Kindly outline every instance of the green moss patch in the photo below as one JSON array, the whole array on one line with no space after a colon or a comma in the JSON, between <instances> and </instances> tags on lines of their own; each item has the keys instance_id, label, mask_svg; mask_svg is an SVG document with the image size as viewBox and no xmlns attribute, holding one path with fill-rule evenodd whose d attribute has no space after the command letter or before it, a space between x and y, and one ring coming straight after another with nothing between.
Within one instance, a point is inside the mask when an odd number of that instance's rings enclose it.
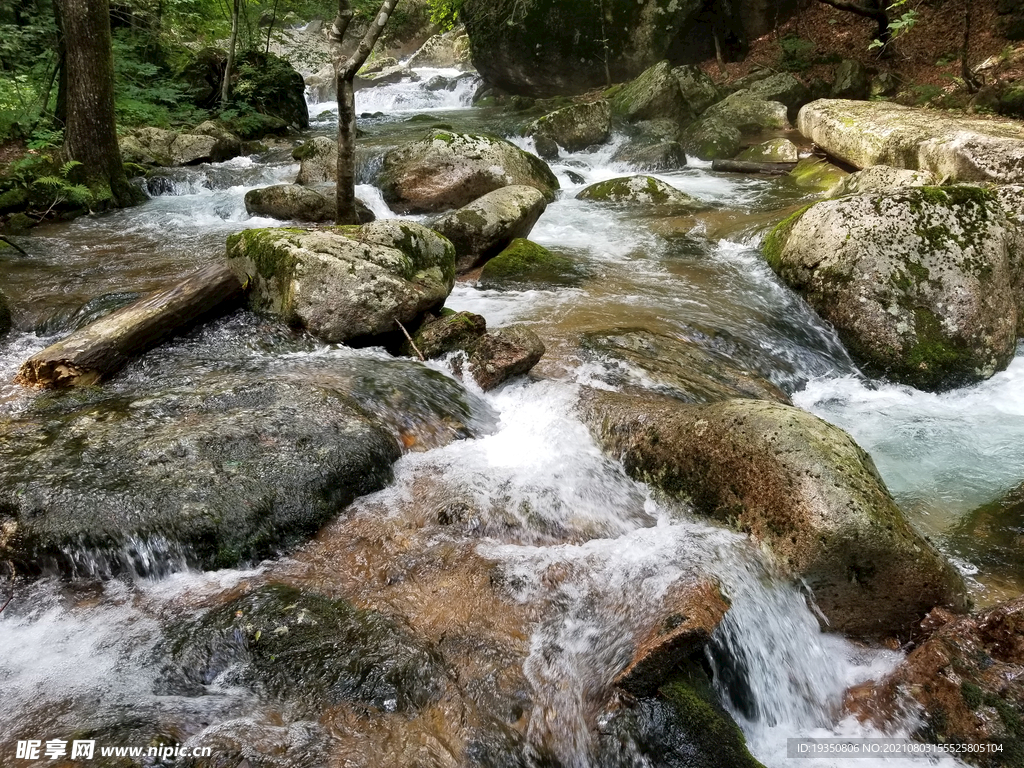
<instances>
[{"instance_id":1,"label":"green moss patch","mask_svg":"<svg viewBox=\"0 0 1024 768\"><path fill-rule=\"evenodd\" d=\"M484 288L518 288L578 285L586 274L576 260L555 253L525 238L517 238L504 250L485 264L480 277L480 286Z\"/></svg>"}]
</instances>

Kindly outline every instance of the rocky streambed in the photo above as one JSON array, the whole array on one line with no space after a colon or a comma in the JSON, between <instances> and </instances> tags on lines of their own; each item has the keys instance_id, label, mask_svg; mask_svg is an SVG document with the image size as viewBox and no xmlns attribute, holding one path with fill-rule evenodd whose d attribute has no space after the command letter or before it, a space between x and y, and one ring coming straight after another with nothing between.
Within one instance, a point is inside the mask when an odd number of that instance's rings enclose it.
<instances>
[{"instance_id":1,"label":"rocky streambed","mask_svg":"<svg viewBox=\"0 0 1024 768\"><path fill-rule=\"evenodd\" d=\"M361 91L361 124L359 196L377 222L339 231L284 217L327 218L332 104L309 105L314 126L299 149L284 141L262 154L150 175L151 200L136 209L42 228L18 242L27 255L0 252L0 284L10 300L14 328L0 341L0 541L14 599L0 615L2 755L24 739L92 739L105 746L173 744L210 749L210 757L174 759L181 766L785 766L787 739L802 737L969 737L1009 749L1019 727L1017 603L966 617L970 603L986 609L1024 592L1015 544L1024 449L1016 336L1019 301L1013 196L890 170L847 176L843 195L827 202L807 179L822 168L784 176L723 175L698 158L680 166L681 137L659 137L641 98L667 73L654 71L608 105L526 121L489 107L457 108L428 85L435 74ZM229 263L248 293L247 305L142 355L98 386L42 394L10 383L22 361L78 327L210 263ZM783 127L791 106L780 82L756 97ZM701 129L750 111L736 98L712 105ZM895 264L891 244L921 242L916 268ZM856 314L845 307L870 300L881 308Z\"/></svg>"}]
</instances>

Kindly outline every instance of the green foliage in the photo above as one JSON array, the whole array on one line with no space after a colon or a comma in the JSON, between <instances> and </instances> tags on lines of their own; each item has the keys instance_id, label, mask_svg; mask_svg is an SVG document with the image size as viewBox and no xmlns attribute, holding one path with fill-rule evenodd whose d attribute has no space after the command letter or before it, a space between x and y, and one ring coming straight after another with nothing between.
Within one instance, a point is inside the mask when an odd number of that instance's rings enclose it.
<instances>
[{"instance_id":1,"label":"green foliage","mask_svg":"<svg viewBox=\"0 0 1024 768\"><path fill-rule=\"evenodd\" d=\"M788 35L780 39L779 44L782 51L782 66L785 70L798 72L807 70L815 63L816 47L814 43L794 35Z\"/></svg>"},{"instance_id":2,"label":"green foliage","mask_svg":"<svg viewBox=\"0 0 1024 768\"><path fill-rule=\"evenodd\" d=\"M438 27L442 32L451 30L458 22L459 13L463 4L464 0L429 0L430 19L432 23Z\"/></svg>"},{"instance_id":3,"label":"green foliage","mask_svg":"<svg viewBox=\"0 0 1024 768\"><path fill-rule=\"evenodd\" d=\"M83 165L77 161L69 161L61 163L50 155L33 152L11 163L4 176L0 178L0 197L11 200L18 200L28 211L38 211L37 218L44 218L57 208L88 208L96 201L96 194L85 185L77 182L72 178L76 169Z\"/></svg>"},{"instance_id":4,"label":"green foliage","mask_svg":"<svg viewBox=\"0 0 1024 768\"><path fill-rule=\"evenodd\" d=\"M55 49L56 32L50 3L29 4L15 21L13 15L9 21L0 13L0 31L0 141L9 138L24 138L28 136L46 108L47 90L56 61Z\"/></svg>"},{"instance_id":5,"label":"green foliage","mask_svg":"<svg viewBox=\"0 0 1024 768\"><path fill-rule=\"evenodd\" d=\"M893 18L893 14L906 6L909 0L895 0L887 9L890 16L888 27L890 37L889 44L895 42L911 30L919 20L919 12L915 9L910 9L902 12L900 16ZM868 45L869 50L882 48L887 44L876 38Z\"/></svg>"},{"instance_id":6,"label":"green foliage","mask_svg":"<svg viewBox=\"0 0 1024 768\"><path fill-rule=\"evenodd\" d=\"M147 125L168 128L174 125L194 123L205 119L206 113L196 108L190 101L186 85L174 79L163 48L148 32L132 29L119 29L113 35L113 46L115 69L115 108L118 124L124 127Z\"/></svg>"}]
</instances>

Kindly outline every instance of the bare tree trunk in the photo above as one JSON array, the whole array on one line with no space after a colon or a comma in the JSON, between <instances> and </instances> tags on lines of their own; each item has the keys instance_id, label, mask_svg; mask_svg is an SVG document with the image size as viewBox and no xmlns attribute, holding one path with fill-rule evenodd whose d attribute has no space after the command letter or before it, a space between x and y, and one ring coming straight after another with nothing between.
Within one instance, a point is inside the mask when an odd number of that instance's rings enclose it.
<instances>
[{"instance_id":1,"label":"bare tree trunk","mask_svg":"<svg viewBox=\"0 0 1024 768\"><path fill-rule=\"evenodd\" d=\"M269 55L269 50L271 43L271 37L274 26L275 26L279 0L275 0L272 11L271 20L268 26L266 48L265 53Z\"/></svg>"},{"instance_id":2,"label":"bare tree trunk","mask_svg":"<svg viewBox=\"0 0 1024 768\"><path fill-rule=\"evenodd\" d=\"M964 14L964 32L961 59L961 67L962 75L967 91L972 94L977 93L981 85L977 77L972 71L970 65L970 41L972 21L972 7L974 0L964 0L965 9Z\"/></svg>"},{"instance_id":3,"label":"bare tree trunk","mask_svg":"<svg viewBox=\"0 0 1024 768\"><path fill-rule=\"evenodd\" d=\"M356 119L354 103L354 77L369 55L386 25L399 0L384 0L376 16L352 53L346 54L344 50L344 37L353 16L350 0L339 0L339 11L328 34L335 50L334 63L337 84L339 111L338 136L338 160L336 194L337 198L337 224L358 224L358 217L355 205L355 192L354 155L356 127Z\"/></svg>"},{"instance_id":4,"label":"bare tree trunk","mask_svg":"<svg viewBox=\"0 0 1024 768\"><path fill-rule=\"evenodd\" d=\"M64 151L68 159L81 162L88 182L94 187L100 185L110 189L112 203L120 208L138 202L138 195L127 181L117 140L114 107L114 80L111 33L108 0L58 0L66 48L67 104Z\"/></svg>"},{"instance_id":5,"label":"bare tree trunk","mask_svg":"<svg viewBox=\"0 0 1024 768\"><path fill-rule=\"evenodd\" d=\"M241 0L234 0L232 14L232 26L221 94L221 107L226 107L230 94L230 82L233 71L239 26L240 4Z\"/></svg>"},{"instance_id":6,"label":"bare tree trunk","mask_svg":"<svg viewBox=\"0 0 1024 768\"><path fill-rule=\"evenodd\" d=\"M875 20L877 26L876 37L886 46L892 37L889 27L890 20L883 0L866 0L867 5L863 5L847 0L818 0L818 1L837 9Z\"/></svg>"}]
</instances>

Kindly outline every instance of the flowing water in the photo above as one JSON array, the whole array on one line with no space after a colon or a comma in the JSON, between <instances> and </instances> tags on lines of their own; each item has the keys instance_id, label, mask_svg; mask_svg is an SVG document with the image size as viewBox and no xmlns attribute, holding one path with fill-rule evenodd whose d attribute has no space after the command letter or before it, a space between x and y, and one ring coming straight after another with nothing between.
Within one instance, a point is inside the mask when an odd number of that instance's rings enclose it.
<instances>
[{"instance_id":1,"label":"flowing water","mask_svg":"<svg viewBox=\"0 0 1024 768\"><path fill-rule=\"evenodd\" d=\"M982 570L943 536L970 510L1017 485L1024 465L1022 358L985 384L935 396L861 377L831 329L774 277L757 252L764 223L806 198L783 180L717 175L700 163L658 177L717 207L704 235L690 231L694 222L657 219L574 199L581 186L632 170L612 161L614 145L565 157L553 165L564 190L540 219L530 238L586 263L591 276L575 289L483 291L470 281L458 283L448 306L483 314L491 327L528 322L549 346L536 375L485 394L470 388L476 437L451 442L426 440L399 460L389 488L361 499L299 551L246 571L191 572L169 553L140 546L134 557L149 578L22 585L0 619L0 765L11 764L13 740L85 733L112 744L185 743L236 756L213 765L457 766L464 750L481 765L528 765L523 756L545 754L567 768L598 768L602 729L614 710L610 683L676 583L715 578L732 604L707 653L721 699L744 729L752 753L769 767L788 765L787 737L907 735L915 725L910 719L884 734L843 713L843 694L851 686L883 675L900 661L899 653L857 645L822 630L803 593L773 572L746 538L695 518L683 505L666 505L601 452L573 412L579 388L623 379L645 384L644 373L580 355L579 340L586 332L631 326L685 337L714 336L721 350L773 380L801 406L847 429L869 453L915 525L935 538L971 577L975 596L982 603L1022 591L1014 577ZM167 634L253 585L284 582L394 614L445 650L459 681L416 716L335 706L316 713L217 678L199 694L182 692L167 681ZM29 257L0 257L0 281L12 298L19 326L0 349L0 410L16 415L36 396L8 383L22 360L86 318L97 296L119 304L222 257L225 237L243 228L280 224L246 215L242 196L250 189L295 178L289 146L279 146L262 156L173 171L149 184L152 199L135 209L41 227L21 242ZM242 313L211 325L138 360L107 386L115 393L187 385L214 374L331 377L357 359L390 376L384 352L328 347ZM424 113L457 129L509 131L510 117L468 107L475 81L463 77L452 90L426 90L430 78L455 72L423 71L419 81L360 91L356 111L385 114L362 120L360 196L381 216L393 216L371 182L381 151L422 133ZM494 744L479 744L480 729L498 718L509 733L516 759L493 757ZM333 131L337 105L313 104L313 134ZM802 760L808 768L868 763ZM630 765L657 765L638 754Z\"/></svg>"}]
</instances>

